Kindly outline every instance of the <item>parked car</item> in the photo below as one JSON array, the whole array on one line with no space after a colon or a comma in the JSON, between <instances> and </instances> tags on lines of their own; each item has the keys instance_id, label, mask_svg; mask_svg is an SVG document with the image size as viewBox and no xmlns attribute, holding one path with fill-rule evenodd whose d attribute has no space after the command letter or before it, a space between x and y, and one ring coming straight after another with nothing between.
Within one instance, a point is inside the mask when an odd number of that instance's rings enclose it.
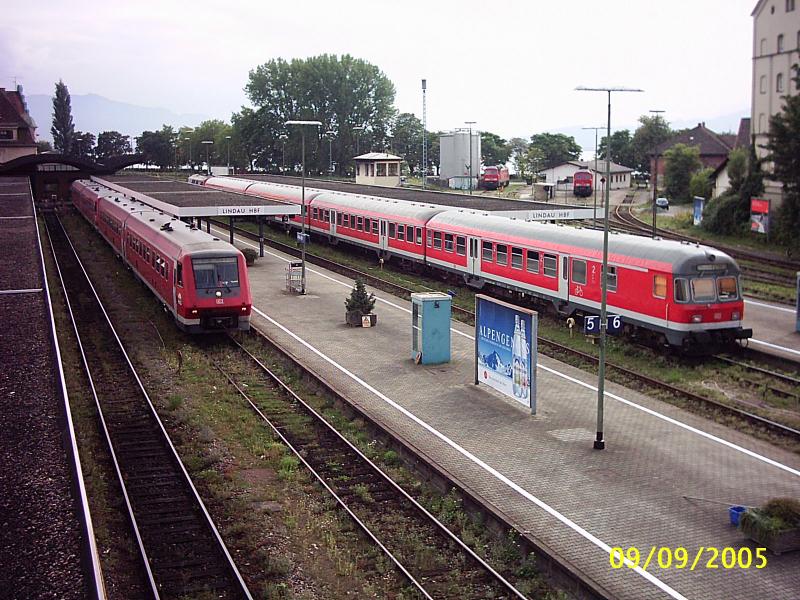
<instances>
[{"instance_id":1,"label":"parked car","mask_svg":"<svg viewBox=\"0 0 800 600\"><path fill-rule=\"evenodd\" d=\"M664 210L668 210L669 208L669 200L664 197L660 197L656 199L656 206Z\"/></svg>"}]
</instances>

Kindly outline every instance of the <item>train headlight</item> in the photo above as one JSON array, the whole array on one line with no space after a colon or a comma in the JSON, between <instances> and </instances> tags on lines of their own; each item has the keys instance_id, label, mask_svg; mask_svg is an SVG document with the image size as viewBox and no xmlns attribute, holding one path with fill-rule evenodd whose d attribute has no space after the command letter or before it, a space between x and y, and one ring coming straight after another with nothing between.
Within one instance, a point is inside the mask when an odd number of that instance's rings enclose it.
<instances>
[{"instance_id":1,"label":"train headlight","mask_svg":"<svg viewBox=\"0 0 800 600\"><path fill-rule=\"evenodd\" d=\"M198 310L196 309L192 309L191 312L192 315L196 315L198 314Z\"/></svg>"},{"instance_id":2,"label":"train headlight","mask_svg":"<svg viewBox=\"0 0 800 600\"><path fill-rule=\"evenodd\" d=\"M241 309L242 312L246 312L247 311L247 307L246 306L242 306Z\"/></svg>"},{"instance_id":3,"label":"train headlight","mask_svg":"<svg viewBox=\"0 0 800 600\"><path fill-rule=\"evenodd\" d=\"M731 316L732 320L740 320L741 315L740 311L733 311Z\"/></svg>"},{"instance_id":4,"label":"train headlight","mask_svg":"<svg viewBox=\"0 0 800 600\"><path fill-rule=\"evenodd\" d=\"M703 318L702 314L694 314L696 315L692 315L691 320L692 323L698 323L702 322Z\"/></svg>"}]
</instances>

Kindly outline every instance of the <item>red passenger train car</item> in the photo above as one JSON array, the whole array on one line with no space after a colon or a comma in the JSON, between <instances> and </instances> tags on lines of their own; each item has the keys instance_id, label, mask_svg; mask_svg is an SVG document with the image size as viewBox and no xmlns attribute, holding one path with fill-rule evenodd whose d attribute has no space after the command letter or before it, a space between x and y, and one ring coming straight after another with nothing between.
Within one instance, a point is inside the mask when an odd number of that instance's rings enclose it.
<instances>
[{"instance_id":1,"label":"red passenger train car","mask_svg":"<svg viewBox=\"0 0 800 600\"><path fill-rule=\"evenodd\" d=\"M246 266L242 253L228 243L107 187L80 179L72 184L72 201L78 209L115 250L125 263L146 285L173 316L178 327L191 333L217 332L227 330L248 330L252 305Z\"/></svg>"},{"instance_id":2,"label":"red passenger train car","mask_svg":"<svg viewBox=\"0 0 800 600\"><path fill-rule=\"evenodd\" d=\"M603 232L496 216L484 212L345 193L306 189L307 228L335 242L342 241L373 249L383 258L396 257L452 273L462 278L469 285L480 288L489 283L509 290L513 294L547 303L562 315L591 315L600 313ZM744 304L740 290L738 265L728 255L706 246L614 233L609 241L608 311L622 316L628 330L644 334L676 347L723 345L752 336L752 330L742 327ZM299 204L299 187L255 181L244 193L251 194L256 188L262 197L290 197L286 187L298 190L294 197ZM216 189L226 189L228 178L213 178Z\"/></svg>"},{"instance_id":3,"label":"red passenger train car","mask_svg":"<svg viewBox=\"0 0 800 600\"><path fill-rule=\"evenodd\" d=\"M573 194L578 197L587 197L591 195L593 191L593 173L587 170L576 171L573 177Z\"/></svg>"}]
</instances>

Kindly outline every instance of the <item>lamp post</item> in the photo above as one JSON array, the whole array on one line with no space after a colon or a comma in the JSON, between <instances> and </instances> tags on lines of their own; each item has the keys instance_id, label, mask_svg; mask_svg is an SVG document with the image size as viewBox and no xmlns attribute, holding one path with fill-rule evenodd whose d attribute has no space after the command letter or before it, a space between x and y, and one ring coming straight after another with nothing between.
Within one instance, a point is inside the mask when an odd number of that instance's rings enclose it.
<instances>
[{"instance_id":1,"label":"lamp post","mask_svg":"<svg viewBox=\"0 0 800 600\"><path fill-rule=\"evenodd\" d=\"M285 152L286 142L289 137L285 134L281 134L278 139L282 142L282 161L281 174L285 174Z\"/></svg>"},{"instance_id":2,"label":"lamp post","mask_svg":"<svg viewBox=\"0 0 800 600\"><path fill-rule=\"evenodd\" d=\"M353 126L353 131L357 132L356 136L357 140L357 156L360 155L360 136L361 132L365 130L365 126L355 126L354 128Z\"/></svg>"},{"instance_id":3,"label":"lamp post","mask_svg":"<svg viewBox=\"0 0 800 600\"><path fill-rule=\"evenodd\" d=\"M595 140L594 163L594 172L593 183L594 201L593 228L596 228L596 220L597 198L597 169L598 147L598 130L602 129L602 127L582 127L583 130L595 130Z\"/></svg>"},{"instance_id":4,"label":"lamp post","mask_svg":"<svg viewBox=\"0 0 800 600\"><path fill-rule=\"evenodd\" d=\"M306 295L306 264L305 260L306 250L306 218L305 195L305 127L310 126L319 127L323 125L320 121L298 120L290 120L285 122L285 126L295 125L300 127L301 137L301 158L302 162L301 193L301 230L302 234L301 251L301 295Z\"/></svg>"},{"instance_id":5,"label":"lamp post","mask_svg":"<svg viewBox=\"0 0 800 600\"><path fill-rule=\"evenodd\" d=\"M469 156L470 154L469 163L469 192L472 196L472 175L473 163L472 140L472 126L477 122L473 121L464 121L469 127Z\"/></svg>"},{"instance_id":6,"label":"lamp post","mask_svg":"<svg viewBox=\"0 0 800 600\"><path fill-rule=\"evenodd\" d=\"M329 170L328 168L329 177L332 177L333 173L332 149L332 137L334 136L334 132L331 129L325 132L326 137L328 137L329 145Z\"/></svg>"},{"instance_id":7,"label":"lamp post","mask_svg":"<svg viewBox=\"0 0 800 600\"><path fill-rule=\"evenodd\" d=\"M214 144L213 140L202 140L201 143L202 144L206 146L207 161L207 174L209 175L211 174L210 165L210 146Z\"/></svg>"},{"instance_id":8,"label":"lamp post","mask_svg":"<svg viewBox=\"0 0 800 600\"><path fill-rule=\"evenodd\" d=\"M657 207L656 203L657 195L658 162L658 154L655 147L654 150L653 189L652 225L652 235L655 239L657 233L656 220ZM656 114L655 118L656 120L660 119L660 114L666 112L663 110L658 110L652 109L648 112Z\"/></svg>"},{"instance_id":9,"label":"lamp post","mask_svg":"<svg viewBox=\"0 0 800 600\"><path fill-rule=\"evenodd\" d=\"M190 170L193 172L192 154L191 145L191 137L184 137L183 140L188 142L188 154ZM183 134L193 133L193 128L188 130L184 130Z\"/></svg>"},{"instance_id":10,"label":"lamp post","mask_svg":"<svg viewBox=\"0 0 800 600\"><path fill-rule=\"evenodd\" d=\"M423 191L426 187L427 169L427 133L426 129L427 125L426 106L426 95L427 83L426 79L422 79L423 112L423 118L422 122L423 128L422 153L422 185Z\"/></svg>"},{"instance_id":11,"label":"lamp post","mask_svg":"<svg viewBox=\"0 0 800 600\"><path fill-rule=\"evenodd\" d=\"M227 143L227 165L228 175L230 175L230 145L231 137L233 136L227 135L225 139Z\"/></svg>"},{"instance_id":12,"label":"lamp post","mask_svg":"<svg viewBox=\"0 0 800 600\"><path fill-rule=\"evenodd\" d=\"M605 443L603 432L604 387L605 371L605 353L607 330L607 292L608 246L609 230L608 226L610 191L610 161L607 156L606 165L606 181L604 193L605 197L604 217L603 260L601 274L601 303L599 357L597 418L596 437L593 445L594 449L605 449ZM610 146L611 134L611 92L644 92L640 89L619 87L588 87L580 86L575 89L581 91L599 91L606 92L608 96L607 129L607 139Z\"/></svg>"}]
</instances>

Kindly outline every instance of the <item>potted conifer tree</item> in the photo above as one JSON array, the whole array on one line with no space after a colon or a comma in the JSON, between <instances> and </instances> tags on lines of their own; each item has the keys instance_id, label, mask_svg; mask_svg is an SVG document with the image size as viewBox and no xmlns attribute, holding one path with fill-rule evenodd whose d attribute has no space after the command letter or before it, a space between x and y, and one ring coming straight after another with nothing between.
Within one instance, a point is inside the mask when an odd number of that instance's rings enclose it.
<instances>
[{"instance_id":1,"label":"potted conifer tree","mask_svg":"<svg viewBox=\"0 0 800 600\"><path fill-rule=\"evenodd\" d=\"M360 279L357 279L349 297L345 300L346 310L346 323L351 326L375 326L377 322L377 315L372 313L375 302L375 295L367 292L364 282Z\"/></svg>"}]
</instances>

